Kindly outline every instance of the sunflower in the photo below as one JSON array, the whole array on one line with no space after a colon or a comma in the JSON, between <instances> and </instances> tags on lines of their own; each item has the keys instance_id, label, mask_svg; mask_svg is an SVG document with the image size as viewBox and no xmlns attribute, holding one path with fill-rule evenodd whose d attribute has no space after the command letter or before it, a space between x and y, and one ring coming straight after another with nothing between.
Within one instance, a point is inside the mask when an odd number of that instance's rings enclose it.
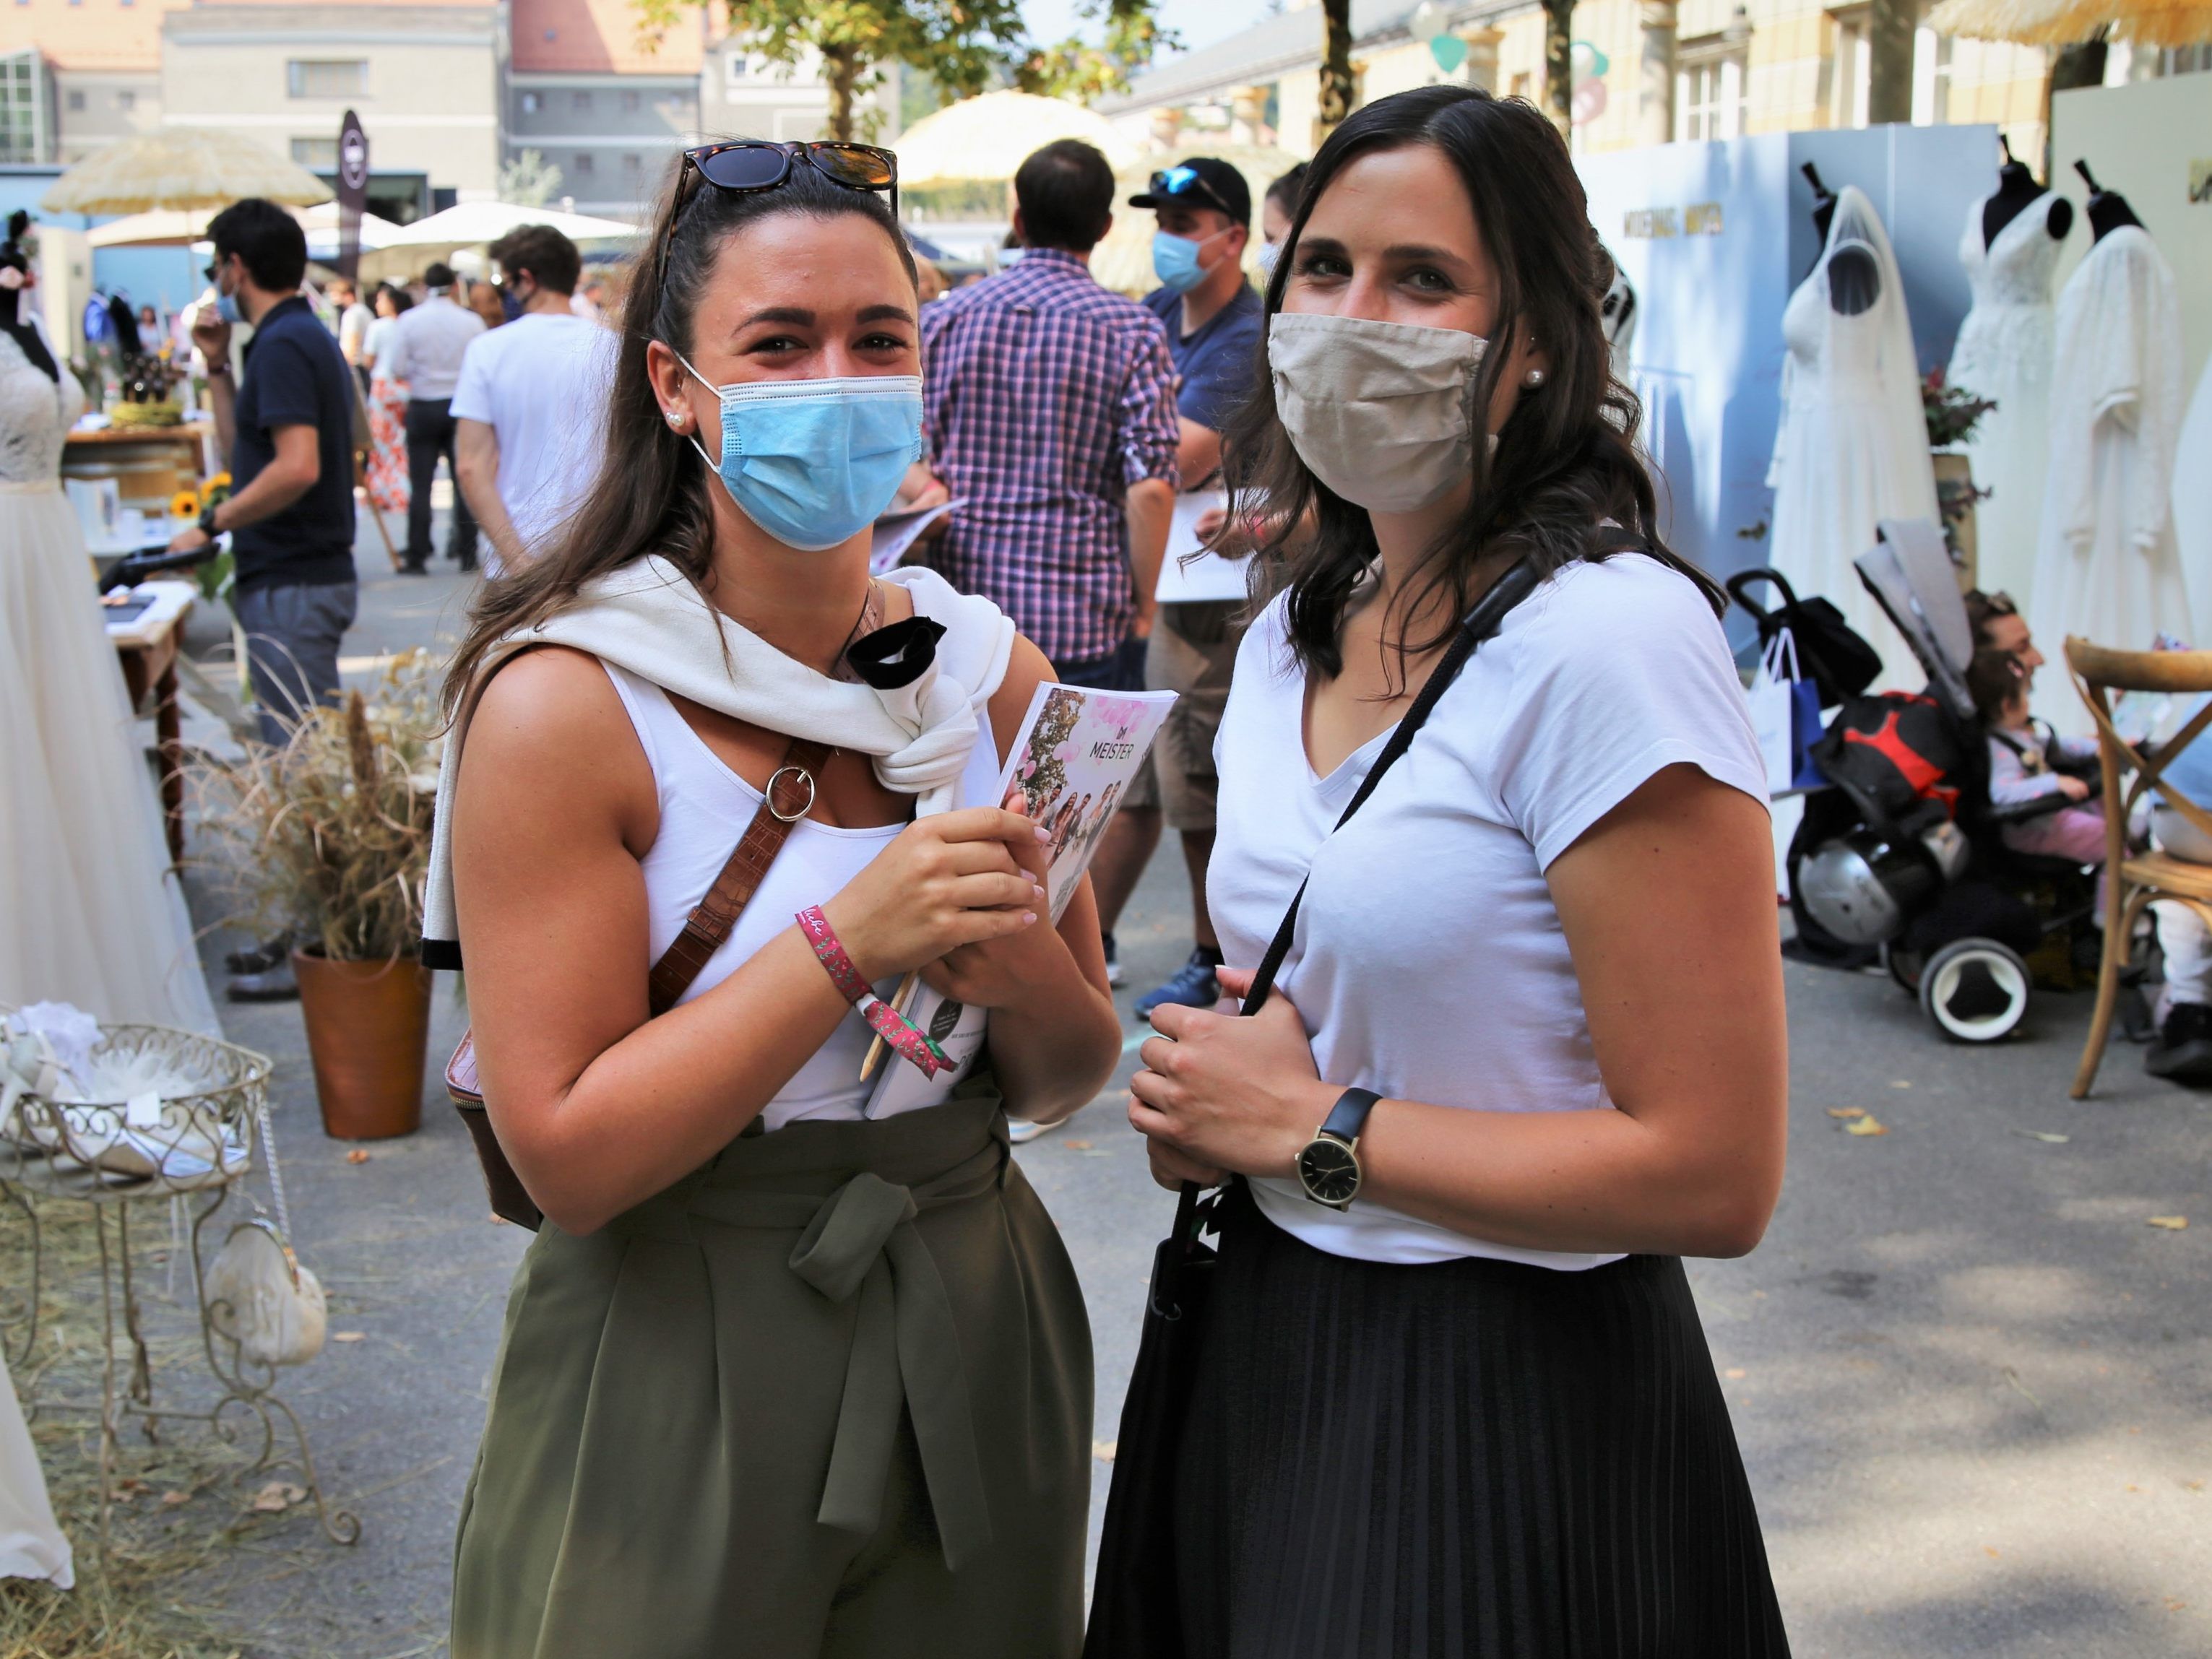
<instances>
[{"instance_id":1,"label":"sunflower","mask_svg":"<svg viewBox=\"0 0 2212 1659\"><path fill-rule=\"evenodd\" d=\"M197 491L187 489L178 490L173 496L169 504L170 516L179 520L197 520L202 509L201 498Z\"/></svg>"}]
</instances>

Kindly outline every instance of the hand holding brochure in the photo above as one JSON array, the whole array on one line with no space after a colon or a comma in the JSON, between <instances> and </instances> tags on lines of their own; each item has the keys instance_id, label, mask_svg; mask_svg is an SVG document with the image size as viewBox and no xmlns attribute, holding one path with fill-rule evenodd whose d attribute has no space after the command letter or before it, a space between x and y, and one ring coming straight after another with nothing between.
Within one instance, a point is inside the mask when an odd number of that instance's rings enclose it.
<instances>
[{"instance_id":1,"label":"hand holding brochure","mask_svg":"<svg viewBox=\"0 0 2212 1659\"><path fill-rule=\"evenodd\" d=\"M1176 696L1171 692L1118 693L1047 683L1038 687L1000 779L994 805L1019 787L1032 817L1052 833L1046 851L1049 915L1036 925L1052 925L1061 917L1092 857L1117 805L1142 764ZM930 1079L908 1065L884 1066L866 1112L872 1119L940 1103L971 1065L986 1036L988 1010L964 1007L923 985L903 1011L909 1022L929 1035L954 1062L954 1068Z\"/></svg>"}]
</instances>

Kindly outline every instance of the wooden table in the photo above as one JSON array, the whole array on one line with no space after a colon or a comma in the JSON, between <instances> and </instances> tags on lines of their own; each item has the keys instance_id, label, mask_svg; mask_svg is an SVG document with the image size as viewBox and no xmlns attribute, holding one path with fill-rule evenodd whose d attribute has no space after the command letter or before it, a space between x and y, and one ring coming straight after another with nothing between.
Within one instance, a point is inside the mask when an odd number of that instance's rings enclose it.
<instances>
[{"instance_id":1,"label":"wooden table","mask_svg":"<svg viewBox=\"0 0 2212 1659\"><path fill-rule=\"evenodd\" d=\"M177 664L183 624L198 597L198 587L190 582L157 581L143 584L136 593L154 596L153 605L131 621L110 623L106 631L116 647L133 710L143 712L150 696L156 732L161 794L167 843L173 860L182 860L184 848L183 752L178 700Z\"/></svg>"},{"instance_id":2,"label":"wooden table","mask_svg":"<svg viewBox=\"0 0 2212 1659\"><path fill-rule=\"evenodd\" d=\"M198 489L204 477L207 447L213 428L210 423L195 422L168 427L110 427L93 431L72 431L66 436L61 471L65 477L117 477L119 487L131 483L128 472L118 470L137 465L167 486L156 491L121 489L126 501L139 506L156 505L166 518L170 497L180 488Z\"/></svg>"}]
</instances>

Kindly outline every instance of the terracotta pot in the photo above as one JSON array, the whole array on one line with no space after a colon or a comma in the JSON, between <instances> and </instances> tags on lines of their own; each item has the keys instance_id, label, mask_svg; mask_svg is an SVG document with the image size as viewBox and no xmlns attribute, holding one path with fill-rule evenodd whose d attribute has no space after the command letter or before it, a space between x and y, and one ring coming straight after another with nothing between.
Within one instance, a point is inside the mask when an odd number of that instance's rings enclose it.
<instances>
[{"instance_id":1,"label":"terracotta pot","mask_svg":"<svg viewBox=\"0 0 2212 1659\"><path fill-rule=\"evenodd\" d=\"M412 1133L420 1125L433 975L411 957L391 962L343 962L295 951L291 959L298 982L324 1126L328 1136L348 1139L382 1139Z\"/></svg>"}]
</instances>

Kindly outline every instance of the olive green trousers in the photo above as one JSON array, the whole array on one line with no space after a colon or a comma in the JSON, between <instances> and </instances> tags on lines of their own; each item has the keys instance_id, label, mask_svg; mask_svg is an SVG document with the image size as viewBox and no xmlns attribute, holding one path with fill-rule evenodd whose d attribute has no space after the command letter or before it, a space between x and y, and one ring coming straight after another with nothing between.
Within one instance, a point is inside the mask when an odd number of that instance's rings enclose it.
<instances>
[{"instance_id":1,"label":"olive green trousers","mask_svg":"<svg viewBox=\"0 0 2212 1659\"><path fill-rule=\"evenodd\" d=\"M736 1141L704 1170L586 1238L545 1227L526 1255L512 1291L483 1440L464 1504L456 1553L453 1659L1071 1659L1080 1650L1092 1407L1091 1338L1079 1289L1054 1227L1009 1153L996 1090L976 1079L945 1105L875 1122L800 1123Z\"/></svg>"}]
</instances>

